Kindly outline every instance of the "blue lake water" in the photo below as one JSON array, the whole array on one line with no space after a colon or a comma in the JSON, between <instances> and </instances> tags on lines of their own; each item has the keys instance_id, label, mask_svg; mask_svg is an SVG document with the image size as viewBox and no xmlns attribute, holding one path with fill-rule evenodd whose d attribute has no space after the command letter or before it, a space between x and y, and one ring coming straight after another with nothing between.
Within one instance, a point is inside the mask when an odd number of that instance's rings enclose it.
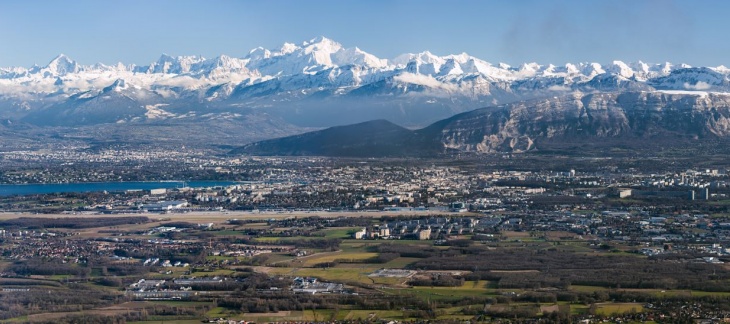
<instances>
[{"instance_id":1,"label":"blue lake water","mask_svg":"<svg viewBox=\"0 0 730 324\"><path fill-rule=\"evenodd\" d=\"M45 184L0 185L0 196L21 195L55 193L88 192L96 192L107 191L111 192L131 190L145 190L167 188L180 188L184 186L195 188L203 187L226 186L234 184L236 182L224 181L161 181L159 182L110 182L88 183Z\"/></svg>"}]
</instances>

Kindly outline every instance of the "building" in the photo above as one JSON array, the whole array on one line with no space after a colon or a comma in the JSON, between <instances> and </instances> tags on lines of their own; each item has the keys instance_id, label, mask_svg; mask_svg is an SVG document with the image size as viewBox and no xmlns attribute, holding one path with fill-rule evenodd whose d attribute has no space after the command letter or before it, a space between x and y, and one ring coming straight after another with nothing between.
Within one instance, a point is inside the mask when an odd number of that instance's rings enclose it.
<instances>
[{"instance_id":1,"label":"building","mask_svg":"<svg viewBox=\"0 0 730 324\"><path fill-rule=\"evenodd\" d=\"M632 194L632 190L630 189L623 189L619 191L619 198L626 198L631 196Z\"/></svg>"},{"instance_id":2,"label":"building","mask_svg":"<svg viewBox=\"0 0 730 324\"><path fill-rule=\"evenodd\" d=\"M206 277L200 278L187 278L175 279L173 282L178 285L184 285L207 284L218 284L224 282L224 279L216 276L217 277L210 278Z\"/></svg>"},{"instance_id":3,"label":"building","mask_svg":"<svg viewBox=\"0 0 730 324\"><path fill-rule=\"evenodd\" d=\"M160 189L151 189L150 192L151 195L163 195L167 193L167 189L162 188Z\"/></svg>"},{"instance_id":4,"label":"building","mask_svg":"<svg viewBox=\"0 0 730 324\"><path fill-rule=\"evenodd\" d=\"M292 286L291 285L291 290L296 293L316 294L319 293L341 293L343 290L343 285L335 283L320 282L315 278L310 278L296 277Z\"/></svg>"},{"instance_id":5,"label":"building","mask_svg":"<svg viewBox=\"0 0 730 324\"><path fill-rule=\"evenodd\" d=\"M367 232L367 231L364 227L363 229L354 233L353 236L354 239L362 239L366 238Z\"/></svg>"},{"instance_id":6,"label":"building","mask_svg":"<svg viewBox=\"0 0 730 324\"><path fill-rule=\"evenodd\" d=\"M701 190L700 188L700 193L699 197L703 200L709 200L710 197L709 188L702 188Z\"/></svg>"},{"instance_id":7,"label":"building","mask_svg":"<svg viewBox=\"0 0 730 324\"><path fill-rule=\"evenodd\" d=\"M431 235L431 230L429 226L428 228L421 230L418 232L418 236L419 240L429 240Z\"/></svg>"},{"instance_id":8,"label":"building","mask_svg":"<svg viewBox=\"0 0 730 324\"><path fill-rule=\"evenodd\" d=\"M129 288L135 290L142 292L142 291L146 291L156 289L166 282L165 280L140 279L139 281L130 285Z\"/></svg>"},{"instance_id":9,"label":"building","mask_svg":"<svg viewBox=\"0 0 730 324\"><path fill-rule=\"evenodd\" d=\"M188 202L184 200L178 201L162 201L154 203L146 204L140 206L140 209L151 211L169 211L182 208L188 207Z\"/></svg>"},{"instance_id":10,"label":"building","mask_svg":"<svg viewBox=\"0 0 730 324\"><path fill-rule=\"evenodd\" d=\"M379 237L384 238L386 238L390 236L390 228L386 227L381 227L383 228L379 228Z\"/></svg>"},{"instance_id":11,"label":"building","mask_svg":"<svg viewBox=\"0 0 730 324\"><path fill-rule=\"evenodd\" d=\"M449 204L449 211L452 212L465 212L467 211L466 204L463 202L456 202Z\"/></svg>"}]
</instances>

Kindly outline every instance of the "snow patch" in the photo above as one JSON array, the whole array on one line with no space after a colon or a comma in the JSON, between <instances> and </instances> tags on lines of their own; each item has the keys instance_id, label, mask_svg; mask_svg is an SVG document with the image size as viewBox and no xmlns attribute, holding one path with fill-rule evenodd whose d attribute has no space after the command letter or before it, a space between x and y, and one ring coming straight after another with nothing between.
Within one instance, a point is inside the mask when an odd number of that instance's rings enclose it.
<instances>
[{"instance_id":1,"label":"snow patch","mask_svg":"<svg viewBox=\"0 0 730 324\"><path fill-rule=\"evenodd\" d=\"M173 118L177 116L174 114L161 109L161 107L167 106L169 104L156 104L152 105L147 105L143 107L148 111L146 111L145 116L149 119L158 119Z\"/></svg>"},{"instance_id":2,"label":"snow patch","mask_svg":"<svg viewBox=\"0 0 730 324\"><path fill-rule=\"evenodd\" d=\"M433 77L429 75L416 74L410 73L403 73L393 77L393 80L399 82L415 84L425 86L431 88L449 90L455 90L457 89L456 85L446 84L439 81Z\"/></svg>"},{"instance_id":3,"label":"snow patch","mask_svg":"<svg viewBox=\"0 0 730 324\"><path fill-rule=\"evenodd\" d=\"M658 92L673 95L693 95L703 97L709 96L707 95L710 94L706 91L700 91L680 90L658 90Z\"/></svg>"}]
</instances>

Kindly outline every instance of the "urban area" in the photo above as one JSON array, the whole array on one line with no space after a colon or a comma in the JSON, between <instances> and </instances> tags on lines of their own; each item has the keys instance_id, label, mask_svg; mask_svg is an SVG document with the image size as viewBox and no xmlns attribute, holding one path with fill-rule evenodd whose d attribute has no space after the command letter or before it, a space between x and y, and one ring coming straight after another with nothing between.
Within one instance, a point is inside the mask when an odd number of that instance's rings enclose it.
<instances>
[{"instance_id":1,"label":"urban area","mask_svg":"<svg viewBox=\"0 0 730 324\"><path fill-rule=\"evenodd\" d=\"M11 322L56 323L149 323L166 321L185 323L306 322L500 322L504 323L635 322L723 322L730 319L730 193L728 172L724 159L667 159L649 156L583 157L526 154L458 156L448 159L342 159L315 157L208 156L190 151L166 152L125 151L119 150L73 154L19 150L0 153L0 319ZM35 185L80 186L123 182L133 186L120 190L82 190L34 193L13 192ZM137 183L152 184L143 189L133 187Z\"/></svg>"}]
</instances>

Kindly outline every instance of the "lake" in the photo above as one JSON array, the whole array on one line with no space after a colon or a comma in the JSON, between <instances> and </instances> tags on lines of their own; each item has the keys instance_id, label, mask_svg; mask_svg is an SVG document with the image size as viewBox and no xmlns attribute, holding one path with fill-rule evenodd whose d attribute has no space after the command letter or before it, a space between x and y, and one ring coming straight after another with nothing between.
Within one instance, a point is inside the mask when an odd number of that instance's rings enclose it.
<instances>
[{"instance_id":1,"label":"lake","mask_svg":"<svg viewBox=\"0 0 730 324\"><path fill-rule=\"evenodd\" d=\"M95 192L108 191L110 192L132 190L140 190L180 188L184 185L194 188L220 186L226 186L236 184L235 182L227 181L153 181L151 182L109 182L87 183L42 184L10 184L0 185L0 196L22 195L56 193L87 192Z\"/></svg>"}]
</instances>

